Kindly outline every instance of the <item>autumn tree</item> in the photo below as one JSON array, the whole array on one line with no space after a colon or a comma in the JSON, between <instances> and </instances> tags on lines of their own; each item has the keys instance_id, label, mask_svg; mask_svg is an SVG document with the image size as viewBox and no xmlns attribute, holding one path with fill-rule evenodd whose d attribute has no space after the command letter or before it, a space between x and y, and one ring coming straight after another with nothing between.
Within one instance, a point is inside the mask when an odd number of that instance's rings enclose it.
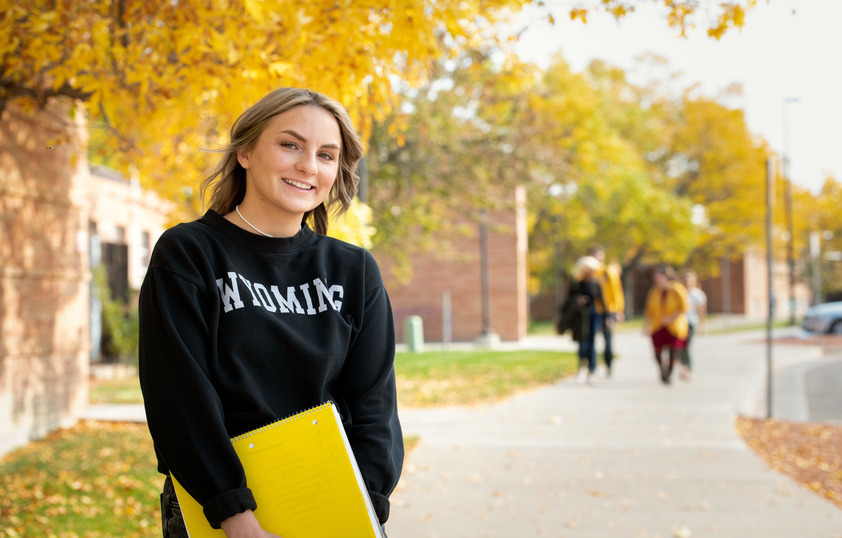
<instances>
[{"instance_id":1,"label":"autumn tree","mask_svg":"<svg viewBox=\"0 0 842 538\"><path fill-rule=\"evenodd\" d=\"M490 36L486 29L522 6L526 0L477 0L455 3L426 0L408 0L399 6L382 0L293 2L286 0L246 0L242 2L183 0L170 2L50 0L0 1L0 110L12 101L29 110L59 96L82 100L99 143L99 151L126 176L134 169L143 184L177 200L190 199L190 189L208 162L203 148L212 148L223 141L234 118L272 89L285 85L309 87L337 98L347 106L363 135L367 137L372 119L388 111L394 101L390 82L397 78L414 85L425 79L430 62Z\"/></svg>"},{"instance_id":2,"label":"autumn tree","mask_svg":"<svg viewBox=\"0 0 842 538\"><path fill-rule=\"evenodd\" d=\"M812 287L814 277L820 285L819 295L824 298L842 298L842 228L838 216L838 208L842 202L842 185L833 176L828 176L819 192L815 194L808 189L795 184L791 184L793 232L792 252L794 259L795 279ZM778 250L777 254L780 259L785 259L788 253L788 229L782 225L779 231ZM782 202L777 207L778 221L782 223L786 222L785 208ZM783 181L782 177L779 198L783 198Z\"/></svg>"},{"instance_id":3,"label":"autumn tree","mask_svg":"<svg viewBox=\"0 0 842 538\"><path fill-rule=\"evenodd\" d=\"M695 95L694 88L684 91L680 98L664 100L657 105L662 124L656 149L646 148L649 162L654 166L654 177L665 188L694 204L696 223L701 234L691 262L702 271L714 261L743 251L747 245L762 246L764 239L765 205L756 203L758 194L765 192L766 178L765 160L770 151L766 142L752 134L749 130L742 110L727 107L717 98Z\"/></svg>"},{"instance_id":4,"label":"autumn tree","mask_svg":"<svg viewBox=\"0 0 842 538\"><path fill-rule=\"evenodd\" d=\"M537 68L522 63L514 56L499 55L492 61L493 51L473 49L456 58L437 62L432 71L433 77L417 88L404 87L400 93L401 105L390 114L374 124L367 163L369 185L369 202L373 211L378 249L397 258L407 258L410 248L423 250L435 247L442 255L448 252L447 238L473 231L482 211L498 208L525 176L527 153L514 132L522 116L531 113L529 104L522 99L531 90Z\"/></svg>"},{"instance_id":5,"label":"autumn tree","mask_svg":"<svg viewBox=\"0 0 842 538\"><path fill-rule=\"evenodd\" d=\"M719 39L729 30L742 27L745 23L746 13L757 5L757 0L734 0L719 2L714 6L694 0L590 0L575 3L568 13L571 19L587 23L588 17L595 13L606 12L618 19L634 13L636 8L644 4L662 4L661 11L669 26L674 28L683 36L696 29L703 29L710 38ZM551 10L549 16L552 23L554 17Z\"/></svg>"},{"instance_id":6,"label":"autumn tree","mask_svg":"<svg viewBox=\"0 0 842 538\"><path fill-rule=\"evenodd\" d=\"M348 106L366 137L372 120L387 112L394 102L391 84L397 78L413 86L425 80L432 61L494 38L493 27L527 4L526 0L473 0L453 3L434 0L407 0L399 5L381 0L292 2L288 0L245 0L239 3L216 0L181 0L172 2L49 0L0 0L0 111L11 101L32 109L57 96L83 100L92 125L101 130L99 151L124 173L135 168L142 182L173 198L182 199L207 161L198 148L211 147L225 137L225 128L246 107L281 84L307 86L335 97ZM701 23L716 36L729 27L742 25L745 13L757 0L736 0L724 3L715 13L702 9L695 0L674 0L665 3L665 20L683 31ZM564 15L584 21L593 11L607 11L618 17L632 13L641 0L586 0L562 13L544 6L548 17Z\"/></svg>"},{"instance_id":7,"label":"autumn tree","mask_svg":"<svg viewBox=\"0 0 842 538\"><path fill-rule=\"evenodd\" d=\"M653 182L636 147L624 140L625 132L617 124L625 121L629 130L636 120L618 118L632 113L639 104L614 102L610 91L601 89L590 75L573 73L560 55L545 72L499 52L473 52L438 66L437 77L421 88L406 90L401 111L375 124L368 164L378 246L400 256L409 246L435 245L438 251L445 250L447 237L459 232L452 224L482 208L497 207L515 185L525 186L528 193L531 291L546 290L558 285L560 271L564 271L594 242L604 243L613 258L630 265L646 255L658 260L682 262L695 244L689 203Z\"/></svg>"}]
</instances>

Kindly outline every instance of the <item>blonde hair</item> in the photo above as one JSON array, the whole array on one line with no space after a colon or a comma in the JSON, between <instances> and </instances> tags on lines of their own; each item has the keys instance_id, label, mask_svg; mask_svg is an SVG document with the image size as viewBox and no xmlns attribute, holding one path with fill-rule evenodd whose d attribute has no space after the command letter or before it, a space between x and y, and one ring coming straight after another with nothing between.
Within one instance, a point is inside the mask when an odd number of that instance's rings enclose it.
<instances>
[{"instance_id":1,"label":"blonde hair","mask_svg":"<svg viewBox=\"0 0 842 538\"><path fill-rule=\"evenodd\" d=\"M592 274L597 272L602 266L601 262L596 258L590 255L586 255L579 258L576 263L573 274L574 279L582 281L588 273Z\"/></svg>"},{"instance_id":2,"label":"blonde hair","mask_svg":"<svg viewBox=\"0 0 842 538\"><path fill-rule=\"evenodd\" d=\"M206 192L210 191L209 208L223 215L231 212L243 200L246 190L246 171L240 164L237 157L239 150L251 150L270 121L276 116L299 106L312 105L320 107L333 115L340 129L341 145L337 176L330 193L323 203L303 215L302 223L312 217L315 232L326 235L331 211L339 216L347 210L357 192L359 180L356 169L364 150L347 112L340 103L322 94L307 89L291 88L280 88L267 95L240 115L231 127L229 143L218 151L223 154L216 166L201 182L200 189L203 202Z\"/></svg>"}]
</instances>

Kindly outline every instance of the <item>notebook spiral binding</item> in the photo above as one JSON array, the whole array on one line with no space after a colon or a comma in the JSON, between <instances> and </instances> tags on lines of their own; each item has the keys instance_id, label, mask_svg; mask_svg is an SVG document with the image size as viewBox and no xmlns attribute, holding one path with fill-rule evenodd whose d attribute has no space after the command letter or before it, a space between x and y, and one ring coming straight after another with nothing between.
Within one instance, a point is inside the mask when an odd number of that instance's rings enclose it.
<instances>
[{"instance_id":1,"label":"notebook spiral binding","mask_svg":"<svg viewBox=\"0 0 842 538\"><path fill-rule=\"evenodd\" d=\"M327 402L307 409L303 411L249 431L231 438L232 442L243 440L258 433L275 427L304 417L307 415L333 405L333 401L327 401Z\"/></svg>"}]
</instances>

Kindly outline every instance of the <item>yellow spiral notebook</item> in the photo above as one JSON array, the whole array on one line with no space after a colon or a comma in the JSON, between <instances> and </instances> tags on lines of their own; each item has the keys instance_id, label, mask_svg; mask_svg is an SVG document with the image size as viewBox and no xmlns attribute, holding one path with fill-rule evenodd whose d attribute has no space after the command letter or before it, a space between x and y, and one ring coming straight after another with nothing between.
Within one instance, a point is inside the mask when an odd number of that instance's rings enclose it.
<instances>
[{"instance_id":1,"label":"yellow spiral notebook","mask_svg":"<svg viewBox=\"0 0 842 538\"><path fill-rule=\"evenodd\" d=\"M233 438L232 442L245 471L248 486L252 491L257 503L255 515L263 528L284 538L384 538L365 485L335 405L331 401ZM176 493L190 538L225 537L223 531L210 527L199 504L172 476Z\"/></svg>"}]
</instances>

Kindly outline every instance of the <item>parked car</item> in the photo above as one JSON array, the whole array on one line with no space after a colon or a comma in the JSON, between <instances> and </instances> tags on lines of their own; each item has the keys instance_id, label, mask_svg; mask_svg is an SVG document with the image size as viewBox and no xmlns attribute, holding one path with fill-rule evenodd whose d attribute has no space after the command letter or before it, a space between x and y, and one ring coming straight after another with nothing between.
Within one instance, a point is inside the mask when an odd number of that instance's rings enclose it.
<instances>
[{"instance_id":1,"label":"parked car","mask_svg":"<svg viewBox=\"0 0 842 538\"><path fill-rule=\"evenodd\" d=\"M811 307L807 310L802 323L802 328L808 332L817 333L821 333L842 334L842 301L819 304Z\"/></svg>"}]
</instances>

